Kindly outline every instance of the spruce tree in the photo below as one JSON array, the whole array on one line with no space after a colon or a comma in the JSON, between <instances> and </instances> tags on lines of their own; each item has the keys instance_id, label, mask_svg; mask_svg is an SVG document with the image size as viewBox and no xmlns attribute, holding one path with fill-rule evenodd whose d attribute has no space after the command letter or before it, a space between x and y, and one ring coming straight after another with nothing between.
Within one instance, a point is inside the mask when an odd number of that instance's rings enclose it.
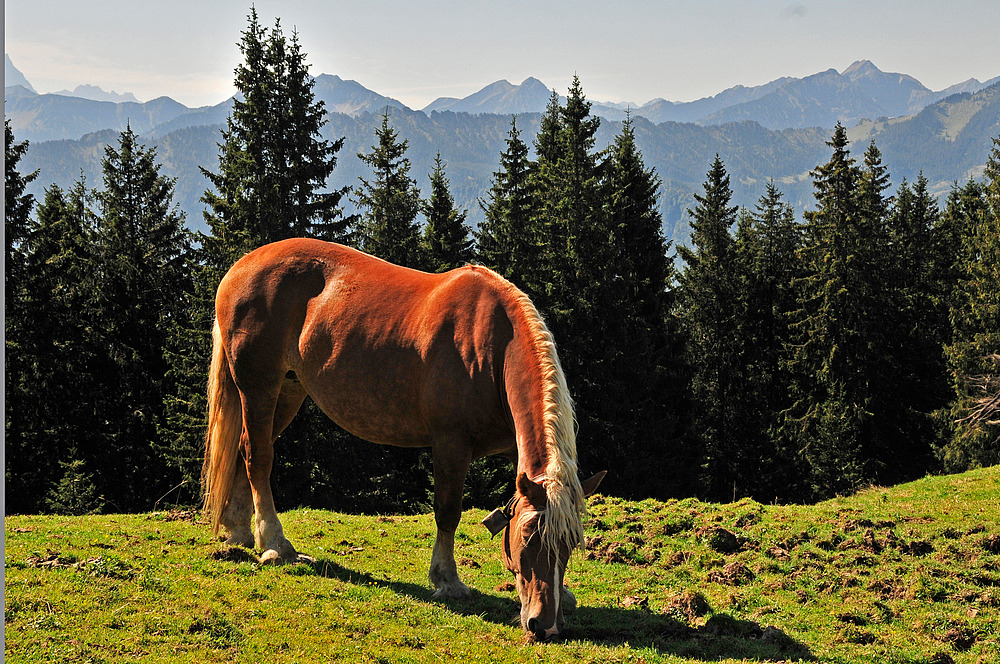
<instances>
[{"instance_id":1,"label":"spruce tree","mask_svg":"<svg viewBox=\"0 0 1000 664\"><path fill-rule=\"evenodd\" d=\"M205 215L211 234L201 239L209 262L215 267L217 280L239 256L260 245L290 237L312 236L335 241L350 241L350 219L343 218L340 202L347 189L325 191L344 139L332 143L321 137L325 110L323 101L315 99L314 86L297 33L286 40L278 20L270 31L263 27L252 7L246 28L238 45L244 59L235 70L236 97L219 145L219 172L202 169L212 186L202 197L208 208Z\"/></svg>"},{"instance_id":2,"label":"spruce tree","mask_svg":"<svg viewBox=\"0 0 1000 664\"><path fill-rule=\"evenodd\" d=\"M433 272L443 272L469 263L473 257L473 243L469 226L465 222L468 212L456 209L454 199L449 188L449 183L441 157L439 152L435 160L435 167L429 177L431 189L430 196L421 206L426 222L422 240L426 268Z\"/></svg>"},{"instance_id":3,"label":"spruce tree","mask_svg":"<svg viewBox=\"0 0 1000 664\"><path fill-rule=\"evenodd\" d=\"M801 244L801 231L795 221L793 209L783 198L773 181L769 182L754 209L740 214L736 239L738 267L738 334L741 355L737 363L743 388L734 393L735 407L744 425L744 442L734 453L745 492L758 500L793 499L800 496L802 489L793 478L800 478L794 444L781 436L781 413L789 407L790 379L787 368L790 313L796 309L796 292L793 285L802 272L797 253Z\"/></svg>"},{"instance_id":4,"label":"spruce tree","mask_svg":"<svg viewBox=\"0 0 1000 664\"><path fill-rule=\"evenodd\" d=\"M617 350L608 340L616 337L615 303L620 299L614 284L614 248L604 200L603 153L594 149L600 118L590 116L591 102L587 101L578 77L574 77L564 106L559 105L554 93L535 141L538 158L531 169L530 184L534 198L532 224L538 248L536 269L530 278L528 289L558 341L561 359L573 397L577 402L581 440L593 440L592 447L581 443L581 449L599 450L606 444L613 449L618 443L614 439L625 435L605 411L607 394L602 387L613 382ZM583 458L584 465L596 462L592 459Z\"/></svg>"},{"instance_id":5,"label":"spruce tree","mask_svg":"<svg viewBox=\"0 0 1000 664\"><path fill-rule=\"evenodd\" d=\"M31 443L25 440L25 428L31 424L24 408L31 400L27 392L30 387L27 376L33 362L26 354L25 346L36 333L25 319L30 310L25 304L29 292L25 288L26 244L30 227L30 216L34 201L33 196L24 193L26 186L37 176L37 172L23 176L17 165L29 147L27 142L16 143L9 119L5 119L5 193L4 200L5 268L4 319L5 329L5 432L8 455L5 475L8 489L8 511L19 511L19 497L25 497L24 489L33 483L19 473L12 474L11 468L27 454ZM34 469L29 462L21 472L31 473Z\"/></svg>"},{"instance_id":6,"label":"spruce tree","mask_svg":"<svg viewBox=\"0 0 1000 664\"><path fill-rule=\"evenodd\" d=\"M1000 426L996 410L1000 369L1000 303L997 298L1000 288L1000 137L997 137L988 160L979 201L967 200L972 187L967 187L967 198L959 203L972 215L965 224L960 264L961 276L952 299L950 315L953 329L953 340L945 349L955 397L950 410L950 419L954 423L951 437L938 453L946 470L957 471L1000 463Z\"/></svg>"},{"instance_id":7,"label":"spruce tree","mask_svg":"<svg viewBox=\"0 0 1000 664\"><path fill-rule=\"evenodd\" d=\"M534 201L532 188L529 181L531 164L528 158L528 146L521 140L515 117L511 121L511 128L506 141L506 149L500 155L499 170L495 171L486 200L479 200L484 216L476 234L478 258L482 263L494 269L524 290L529 290L537 280L533 278L539 267L537 259L540 249L532 221Z\"/></svg>"},{"instance_id":8,"label":"spruce tree","mask_svg":"<svg viewBox=\"0 0 1000 664\"><path fill-rule=\"evenodd\" d=\"M898 290L896 297L900 325L898 332L900 355L897 365L897 400L910 405L911 412L903 415L901 423L905 436L913 440L937 441L943 435L934 414L946 406L952 396L943 348L951 339L947 300L953 277L937 272L945 263L953 264L954 258L947 258L951 250L939 233L942 229L941 215L934 197L929 193L927 178L921 173L912 186L904 180L899 187L890 220L890 237L893 249L892 280ZM932 466L931 460L925 454L921 458L926 468Z\"/></svg>"},{"instance_id":9,"label":"spruce tree","mask_svg":"<svg viewBox=\"0 0 1000 664\"><path fill-rule=\"evenodd\" d=\"M605 347L602 353L608 356L609 372L599 379L604 398L590 404L601 408L600 417L608 421L610 435L590 463L596 466L598 454L610 461L610 471L617 476L632 473L633 479L624 493L635 497L649 495L664 497L690 494L696 487L689 480L697 474L682 439L686 411L683 367L680 361L680 338L674 312L675 294L671 287L674 276L673 262L668 254L670 245L663 234L658 202L661 183L654 169L647 168L636 142L634 126L629 116L612 145L603 166L605 214L610 235L611 269L605 274L606 290L601 306ZM669 458L673 467L669 471L662 463ZM644 473L634 473L636 467L644 468Z\"/></svg>"},{"instance_id":10,"label":"spruce tree","mask_svg":"<svg viewBox=\"0 0 1000 664\"><path fill-rule=\"evenodd\" d=\"M558 118L543 119L543 133L550 123L557 128L553 148L544 144L548 139L541 131L535 142L539 155L533 180L536 196L535 211L541 249L539 259L549 270L533 288L541 297L543 309L548 312L548 319L562 345L575 344L581 352L571 352L567 359L572 363L583 363L586 356L582 348L592 348L594 339L600 337L597 307L602 298L600 292L606 285L605 278L613 260L609 232L603 204L601 154L594 150L600 118L590 116L591 102L586 100L578 77L574 77L565 106L558 107Z\"/></svg>"},{"instance_id":11,"label":"spruce tree","mask_svg":"<svg viewBox=\"0 0 1000 664\"><path fill-rule=\"evenodd\" d=\"M154 149L142 146L129 127L120 136L119 146L108 146L103 163L103 189L96 194L99 210L95 234L95 270L100 286L95 307L103 323L100 338L105 349L93 392L107 445L93 452L97 461L90 467L101 467L108 477L132 476L134 482L113 483L103 489L112 507L118 509L147 504L166 479L157 467L150 443L157 437L157 425L162 421L164 397L171 389L165 382L169 366L165 354L170 326L186 314L183 304L192 289L186 261L190 240L181 214L173 201L174 181L160 174Z\"/></svg>"},{"instance_id":12,"label":"spruce tree","mask_svg":"<svg viewBox=\"0 0 1000 664\"><path fill-rule=\"evenodd\" d=\"M811 493L823 497L856 489L867 476L858 426L866 411L844 384L847 380L855 384L864 377L863 368L845 364L853 359L846 336L856 334L848 318L849 299L856 294L850 287L852 249L850 231L855 225L858 214L855 191L860 174L849 151L846 130L838 124L829 145L833 149L830 160L812 171L817 210L806 212L805 243L803 249L805 275L800 282L800 306L793 318L793 350L790 366L794 372L793 404L785 414L786 435L796 442L809 469Z\"/></svg>"},{"instance_id":13,"label":"spruce tree","mask_svg":"<svg viewBox=\"0 0 1000 664\"><path fill-rule=\"evenodd\" d=\"M890 483L911 479L926 471L930 458L930 430L927 409L915 393L906 391L917 346L905 314L906 285L896 267L904 251L892 237L887 172L874 145L867 149L863 166L856 166L847 149L846 131L839 124L829 145L834 149L830 162L813 171L817 210L806 213L805 277L801 281L800 307L795 314L792 366L795 371L795 404L787 411L786 432L797 437L810 473L814 492L818 498L851 491L868 482Z\"/></svg>"},{"instance_id":14,"label":"spruce tree","mask_svg":"<svg viewBox=\"0 0 1000 664\"><path fill-rule=\"evenodd\" d=\"M35 512L47 510L46 496L57 497L53 490L74 461L78 470L105 441L95 422L95 377L100 367L96 361L104 351L98 333L104 323L96 311L95 298L100 284L96 283L93 254L94 217L90 207L91 194L81 179L67 192L54 185L47 190L23 246L25 257L25 277L16 316L7 301L8 338L6 407L7 485L7 509L11 512ZM101 507L96 498L84 511ZM11 324L16 322L17 335L10 335Z\"/></svg>"},{"instance_id":15,"label":"spruce tree","mask_svg":"<svg viewBox=\"0 0 1000 664\"><path fill-rule=\"evenodd\" d=\"M691 369L691 434L703 457L705 490L713 497L731 496L742 480L733 464L743 424L734 420L732 405L738 383L736 379L736 360L739 356L735 313L737 309L737 270L735 242L730 230L736 221L737 207L731 205L732 193L729 176L721 159L716 155L700 194L695 194L696 206L691 212L691 247L678 247L685 266L679 277L681 293L681 316L687 343L686 360Z\"/></svg>"},{"instance_id":16,"label":"spruce tree","mask_svg":"<svg viewBox=\"0 0 1000 664\"><path fill-rule=\"evenodd\" d=\"M5 118L5 195L4 200L5 222L5 296L8 304L12 303L19 285L18 281L22 276L24 259L22 246L27 238L31 210L34 204L34 199L32 195L24 193L27 185L37 177L38 171L23 176L18 169L18 163L27 151L28 141L17 143L10 125L10 120Z\"/></svg>"},{"instance_id":17,"label":"spruce tree","mask_svg":"<svg viewBox=\"0 0 1000 664\"><path fill-rule=\"evenodd\" d=\"M237 94L219 145L218 172L202 169L212 186L202 196L209 233L198 236L201 248L193 255L194 290L185 299L186 322L174 326L168 351L170 389L160 436L175 443L158 451L183 486L170 496L172 500L190 500L196 491L204 426L204 384L210 356L215 290L223 275L236 260L257 246L291 237L313 237L354 244L353 219L343 215L341 203L349 188L329 190L329 183L344 139L330 141L322 138L325 110L323 100L317 100L298 32L286 39L278 20L270 30L261 25L255 8L251 8L246 29L242 31L238 45L243 58L235 71ZM312 495L314 503L332 506L330 493L319 493L330 484L337 465L332 456L336 447L326 439L347 436L332 427L310 402L282 436L274 470L274 485L279 505L290 495L294 505Z\"/></svg>"},{"instance_id":18,"label":"spruce tree","mask_svg":"<svg viewBox=\"0 0 1000 664\"><path fill-rule=\"evenodd\" d=\"M371 152L358 154L359 159L372 170L372 179L359 178L360 184L354 193L354 201L362 212L359 227L360 244L364 251L398 265L416 268L424 267L425 261L421 249L417 218L420 207L420 193L415 181L408 175L412 164L405 155L408 148L408 141L399 139L398 132L390 125L388 107L383 114L381 124L375 133L378 144L371 146Z\"/></svg>"}]
</instances>

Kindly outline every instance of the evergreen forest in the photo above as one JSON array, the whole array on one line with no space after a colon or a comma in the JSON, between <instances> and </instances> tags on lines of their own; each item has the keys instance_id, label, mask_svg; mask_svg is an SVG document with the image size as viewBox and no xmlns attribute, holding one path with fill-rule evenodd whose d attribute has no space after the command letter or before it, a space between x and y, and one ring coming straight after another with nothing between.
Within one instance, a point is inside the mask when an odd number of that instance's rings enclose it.
<instances>
[{"instance_id":1,"label":"evergreen forest","mask_svg":"<svg viewBox=\"0 0 1000 664\"><path fill-rule=\"evenodd\" d=\"M531 296L553 332L576 405L581 472L611 471L601 490L629 499L688 497L727 501L749 496L762 503L814 501L866 488L1000 463L1000 136L995 141L983 178L958 183L940 206L922 177L894 184L875 143L854 156L840 124L829 139L829 160L812 169L813 207L799 219L772 180L751 209L735 207L727 167L717 155L705 154L706 178L690 212L691 244L675 247L665 239L658 207L661 179L644 161L628 118L610 148L594 148L599 123L576 77L563 100L554 92L532 145L525 144L514 117L475 230L452 196L447 163L438 154L424 200L388 108L361 160L371 171L352 186L332 191L328 185L344 142L320 138L325 119L298 35L262 25L252 10L238 44L243 58L235 73L236 101L218 143L218 162L201 168L211 185L202 195L206 232L190 232L156 156L129 127L105 150L102 181L49 186L40 201L24 191L37 174L20 172L18 162L32 148L5 124L6 504L7 513L135 512L199 503L214 290L231 263L258 245L304 235L350 245L395 263L438 273L473 262L492 267ZM278 441L272 481L279 510L303 506L372 513L425 512L433 501L429 453L376 446L344 433L308 402ZM504 503L513 491L513 470L505 459L475 460L467 482L466 505L492 508Z\"/></svg>"}]
</instances>

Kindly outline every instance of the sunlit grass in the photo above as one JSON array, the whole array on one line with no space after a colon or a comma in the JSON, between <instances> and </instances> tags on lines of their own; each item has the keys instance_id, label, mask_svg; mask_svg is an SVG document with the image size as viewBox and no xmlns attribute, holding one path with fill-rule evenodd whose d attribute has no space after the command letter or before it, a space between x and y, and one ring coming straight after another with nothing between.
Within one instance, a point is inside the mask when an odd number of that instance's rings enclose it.
<instances>
[{"instance_id":1,"label":"sunlit grass","mask_svg":"<svg viewBox=\"0 0 1000 664\"><path fill-rule=\"evenodd\" d=\"M1000 468L928 479L889 489L877 489L811 506L766 506L747 500L723 506L694 500L629 502L602 496L591 498L587 550L576 554L567 578L581 606L567 617L567 640L553 644L525 644L517 620L518 602L498 556L498 545L478 523L485 513L471 510L464 515L455 543L460 575L477 592L467 601L434 601L426 578L433 532L433 516L368 517L302 509L284 514L285 532L316 564L270 568L257 565L251 551L229 550L210 539L207 525L188 512L80 517L20 516L6 518L6 662L322 662L555 661L590 662L763 661L813 660L835 662L1000 662Z\"/></svg>"}]
</instances>

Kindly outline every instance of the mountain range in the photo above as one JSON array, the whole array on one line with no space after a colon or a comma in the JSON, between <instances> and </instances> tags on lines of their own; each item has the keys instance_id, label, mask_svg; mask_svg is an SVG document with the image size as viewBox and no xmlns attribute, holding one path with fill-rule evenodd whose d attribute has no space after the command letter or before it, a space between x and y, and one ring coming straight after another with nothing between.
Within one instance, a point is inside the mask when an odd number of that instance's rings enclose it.
<instances>
[{"instance_id":1,"label":"mountain range","mask_svg":"<svg viewBox=\"0 0 1000 664\"><path fill-rule=\"evenodd\" d=\"M972 79L934 93L910 76L882 72L869 61L858 61L840 73L833 69L802 78L781 78L756 87L736 86L711 97L689 102L651 101L641 105L594 102L592 112L605 120L598 135L598 148L611 144L627 112L632 117L638 143L648 165L654 167L663 182L661 205L667 235L681 242L687 238L687 212L715 154L720 154L732 178L735 203L752 206L771 177L800 212L812 202L809 171L829 157L827 142L837 121L845 125L859 155L872 139L879 146L895 183L904 177L912 181L922 170L936 193L946 193L954 182L981 174L993 138L1000 133L1000 77L983 82ZM101 90L80 86L75 93L38 94L5 57L5 111L17 139L32 141L21 166L42 171L30 190L38 196L49 183L68 186L83 173L92 186L99 181L103 146L116 143L119 132L129 125L148 144L155 144L165 174L177 179L176 199L193 227L202 226L200 198L208 184L197 167L213 168L217 165L219 133L232 107L232 98L214 106L188 108L166 96L146 102L114 101ZM355 154L369 151L382 113L388 110L394 127L408 143L413 175L423 187L438 152L443 156L457 203L469 210L473 224L482 216L477 201L486 194L514 114L523 139L530 145L551 92L539 79L529 78L517 85L500 80L463 99L439 98L419 111L336 75L322 74L316 77L314 91L328 112L324 138L346 139L330 186L353 184L366 172Z\"/></svg>"}]
</instances>

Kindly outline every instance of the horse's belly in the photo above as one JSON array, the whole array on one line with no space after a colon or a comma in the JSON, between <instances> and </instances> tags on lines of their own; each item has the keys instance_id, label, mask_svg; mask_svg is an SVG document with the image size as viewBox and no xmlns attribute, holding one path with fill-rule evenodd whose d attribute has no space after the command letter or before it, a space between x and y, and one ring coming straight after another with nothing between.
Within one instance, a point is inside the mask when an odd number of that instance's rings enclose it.
<instances>
[{"instance_id":1,"label":"horse's belly","mask_svg":"<svg viewBox=\"0 0 1000 664\"><path fill-rule=\"evenodd\" d=\"M418 401L409 388L391 377L371 374L361 375L357 372L329 370L319 373L314 380L306 384L307 391L324 413L345 430L365 440L375 443L412 447L429 446L431 441L430 431L421 415Z\"/></svg>"}]
</instances>

